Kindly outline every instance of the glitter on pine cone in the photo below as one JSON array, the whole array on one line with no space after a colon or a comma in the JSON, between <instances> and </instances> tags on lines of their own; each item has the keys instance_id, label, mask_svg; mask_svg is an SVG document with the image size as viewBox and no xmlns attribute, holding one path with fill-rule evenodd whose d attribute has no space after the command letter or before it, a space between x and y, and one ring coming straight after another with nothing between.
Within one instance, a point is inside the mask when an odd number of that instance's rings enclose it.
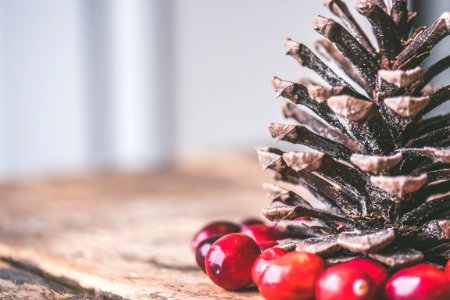
<instances>
[{"instance_id":1,"label":"glitter on pine cone","mask_svg":"<svg viewBox=\"0 0 450 300\"><path fill-rule=\"evenodd\" d=\"M282 242L280 246L285 249L308 251L328 259L329 263L340 263L355 257L366 256L395 269L425 261L443 265L450 257L450 113L428 118L428 113L450 99L450 85L438 89L429 85L432 79L450 67L450 55L425 69L419 66L430 54L433 47L450 34L450 12L444 12L431 26L412 29L417 13L408 11L408 0L356 0L356 10L368 19L377 43L376 48L351 14L343 0L326 0L325 5L343 24L322 16L316 17L314 29L325 38L315 43L315 51L287 37L285 44L287 53L301 65L314 71L325 81L324 85L308 79L289 81L274 77L272 82L277 95L287 99L281 106L285 117L294 120L296 124L269 124L269 131L274 139L310 147L312 151L287 152L269 147L256 149L262 168L274 171L276 183L263 185L272 204L262 212L267 219L277 223L293 237ZM307 190L315 201L309 201L294 191L296 185ZM330 62L339 67L352 82L340 76L328 66Z\"/></svg>"}]
</instances>

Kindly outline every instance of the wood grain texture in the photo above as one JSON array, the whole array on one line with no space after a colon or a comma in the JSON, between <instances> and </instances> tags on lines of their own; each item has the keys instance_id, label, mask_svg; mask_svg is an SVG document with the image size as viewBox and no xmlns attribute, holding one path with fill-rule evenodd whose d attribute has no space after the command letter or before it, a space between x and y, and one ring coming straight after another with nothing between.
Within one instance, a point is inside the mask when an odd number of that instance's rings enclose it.
<instances>
[{"instance_id":1,"label":"wood grain texture","mask_svg":"<svg viewBox=\"0 0 450 300\"><path fill-rule=\"evenodd\" d=\"M14 266L5 262L0 262L0 299L53 299L64 300L68 299L75 300L90 299L90 296L82 292L75 290L49 280L33 273Z\"/></svg>"},{"instance_id":2,"label":"wood grain texture","mask_svg":"<svg viewBox=\"0 0 450 300\"><path fill-rule=\"evenodd\" d=\"M0 216L0 291L7 291L13 299L25 299L18 293L25 293L31 299L252 299L260 299L255 289L232 294L215 286L198 270L188 244L193 233L206 222L218 219L238 220L243 217L257 214L267 203L260 186L267 175L260 170L254 157L246 158L222 155L217 157L202 156L202 161L189 160L182 162L172 169L136 174L104 173L73 178L37 180L19 183L3 183L0 187L0 198L2 205ZM33 284L39 289L17 290L18 284L14 282L15 271L31 275Z\"/></svg>"}]
</instances>

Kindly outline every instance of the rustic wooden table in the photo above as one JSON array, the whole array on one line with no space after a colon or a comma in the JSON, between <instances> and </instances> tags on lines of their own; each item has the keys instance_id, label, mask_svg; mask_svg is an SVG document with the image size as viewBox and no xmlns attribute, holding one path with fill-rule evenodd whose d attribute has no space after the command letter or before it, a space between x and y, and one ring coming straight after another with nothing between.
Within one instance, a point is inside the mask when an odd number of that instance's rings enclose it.
<instances>
[{"instance_id":1,"label":"rustic wooden table","mask_svg":"<svg viewBox=\"0 0 450 300\"><path fill-rule=\"evenodd\" d=\"M155 171L151 173L131 174L106 173L74 178L36 180L19 183L4 183L0 185L1 208L0 213L0 299L214 299L261 299L254 290L235 293L227 292L216 287L197 269L188 243L194 232L207 221L219 219L237 220L245 216L258 214L267 201L261 190L261 183L268 177L259 168L254 157L238 157L222 155L217 157L203 157L202 161L188 160L169 170Z\"/></svg>"}]
</instances>

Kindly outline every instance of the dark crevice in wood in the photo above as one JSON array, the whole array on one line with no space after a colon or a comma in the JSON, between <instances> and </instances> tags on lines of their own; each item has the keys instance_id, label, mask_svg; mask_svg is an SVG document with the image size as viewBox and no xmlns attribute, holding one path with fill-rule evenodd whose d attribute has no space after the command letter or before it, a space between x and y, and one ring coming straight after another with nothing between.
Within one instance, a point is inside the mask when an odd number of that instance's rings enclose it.
<instances>
[{"instance_id":1,"label":"dark crevice in wood","mask_svg":"<svg viewBox=\"0 0 450 300\"><path fill-rule=\"evenodd\" d=\"M0 260L6 262L15 267L19 269L24 270L31 273L41 277L59 284L65 287L79 292L84 293L97 299L120 300L124 300L126 299L118 295L112 294L111 292L101 291L93 289L89 289L82 286L74 280L66 277L60 276L55 276L43 270L37 266L29 262L25 261L21 261L8 257L0 257Z\"/></svg>"},{"instance_id":2,"label":"dark crevice in wood","mask_svg":"<svg viewBox=\"0 0 450 300\"><path fill-rule=\"evenodd\" d=\"M177 265L161 262L158 260L154 258L149 258L151 259L144 260L151 265L162 269L173 270L184 272L198 272L199 268L193 265Z\"/></svg>"}]
</instances>

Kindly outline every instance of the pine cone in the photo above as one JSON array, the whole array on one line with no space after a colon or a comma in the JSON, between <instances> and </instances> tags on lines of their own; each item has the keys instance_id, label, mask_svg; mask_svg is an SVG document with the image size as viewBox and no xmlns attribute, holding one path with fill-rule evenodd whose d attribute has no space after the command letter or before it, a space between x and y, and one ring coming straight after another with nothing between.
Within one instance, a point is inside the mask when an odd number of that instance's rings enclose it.
<instances>
[{"instance_id":1,"label":"pine cone","mask_svg":"<svg viewBox=\"0 0 450 300\"><path fill-rule=\"evenodd\" d=\"M263 168L273 170L279 185L264 184L272 204L262 212L266 218L277 223L293 237L279 244L286 249L312 252L327 258L330 263L342 262L357 256L367 256L392 268L401 268L423 260L442 265L450 256L450 113L428 118L426 114L450 99L450 85L435 89L429 85L431 80L450 66L450 55L425 70L418 65L429 56L433 47L450 34L450 12L446 12L429 27L420 27L411 33L416 14L408 11L407 0L384 1L380 0L356 0L356 10L370 21L378 46L378 51L355 20L342 0L328 0L324 3L336 17L340 18L345 27L332 19L320 16L315 19L315 30L326 38L315 43L316 50L324 59L319 58L311 49L288 38L285 42L287 53L303 66L315 71L327 84L322 84L306 79L294 82L273 77L273 86L278 95L289 100L281 106L285 117L295 120L298 124L269 124L269 130L274 140L307 146L314 151L285 152L274 148L258 148L258 158ZM309 201L291 189L301 186L316 201ZM328 61L336 64L351 81L339 75L328 66Z\"/></svg>"}]
</instances>

